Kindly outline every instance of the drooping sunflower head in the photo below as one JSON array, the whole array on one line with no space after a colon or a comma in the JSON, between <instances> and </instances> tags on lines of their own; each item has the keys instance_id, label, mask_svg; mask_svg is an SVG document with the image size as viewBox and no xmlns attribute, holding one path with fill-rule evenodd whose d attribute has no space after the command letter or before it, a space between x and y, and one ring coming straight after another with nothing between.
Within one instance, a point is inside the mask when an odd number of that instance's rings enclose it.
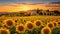
<instances>
[{"instance_id":1,"label":"drooping sunflower head","mask_svg":"<svg viewBox=\"0 0 60 34\"><path fill-rule=\"evenodd\" d=\"M0 30L0 34L10 34L10 31L7 29L5 29L1 28Z\"/></svg>"},{"instance_id":2,"label":"drooping sunflower head","mask_svg":"<svg viewBox=\"0 0 60 34\"><path fill-rule=\"evenodd\" d=\"M16 27L16 31L20 33L24 33L26 29L25 28L23 24L18 25Z\"/></svg>"},{"instance_id":3,"label":"drooping sunflower head","mask_svg":"<svg viewBox=\"0 0 60 34\"><path fill-rule=\"evenodd\" d=\"M50 28L48 27L44 27L41 31L42 34L50 34L51 32Z\"/></svg>"},{"instance_id":4,"label":"drooping sunflower head","mask_svg":"<svg viewBox=\"0 0 60 34\"><path fill-rule=\"evenodd\" d=\"M51 23L47 23L47 26L52 29L53 27L54 29L54 25L53 22L49 22Z\"/></svg>"},{"instance_id":5,"label":"drooping sunflower head","mask_svg":"<svg viewBox=\"0 0 60 34\"><path fill-rule=\"evenodd\" d=\"M38 28L42 26L42 21L38 20L36 21L34 21L34 25L37 29Z\"/></svg>"},{"instance_id":6,"label":"drooping sunflower head","mask_svg":"<svg viewBox=\"0 0 60 34\"><path fill-rule=\"evenodd\" d=\"M15 25L15 23L12 19L9 19L5 20L4 24L8 27L11 27Z\"/></svg>"},{"instance_id":7,"label":"drooping sunflower head","mask_svg":"<svg viewBox=\"0 0 60 34\"><path fill-rule=\"evenodd\" d=\"M34 28L34 26L32 22L28 21L27 21L25 25L27 30L31 30L31 32Z\"/></svg>"}]
</instances>

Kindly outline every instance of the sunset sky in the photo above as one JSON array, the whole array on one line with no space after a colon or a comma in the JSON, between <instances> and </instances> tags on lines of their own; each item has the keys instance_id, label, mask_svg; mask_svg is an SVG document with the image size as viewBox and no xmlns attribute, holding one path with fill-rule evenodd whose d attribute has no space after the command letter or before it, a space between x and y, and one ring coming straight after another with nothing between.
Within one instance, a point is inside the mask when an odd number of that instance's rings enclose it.
<instances>
[{"instance_id":1,"label":"sunset sky","mask_svg":"<svg viewBox=\"0 0 60 34\"><path fill-rule=\"evenodd\" d=\"M36 9L37 8L45 10L49 9L50 10L60 10L60 0L0 0L0 12L16 12L24 10Z\"/></svg>"}]
</instances>

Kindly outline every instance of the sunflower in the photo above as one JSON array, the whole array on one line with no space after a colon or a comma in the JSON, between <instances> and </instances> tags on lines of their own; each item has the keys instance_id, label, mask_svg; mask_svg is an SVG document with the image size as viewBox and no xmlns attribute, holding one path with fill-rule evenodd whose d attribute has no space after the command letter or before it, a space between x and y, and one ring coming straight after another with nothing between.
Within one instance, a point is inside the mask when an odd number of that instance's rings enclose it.
<instances>
[{"instance_id":1,"label":"sunflower","mask_svg":"<svg viewBox=\"0 0 60 34\"><path fill-rule=\"evenodd\" d=\"M0 20L1 24L2 22L2 20Z\"/></svg>"},{"instance_id":2,"label":"sunflower","mask_svg":"<svg viewBox=\"0 0 60 34\"><path fill-rule=\"evenodd\" d=\"M27 21L25 25L27 30L28 30L32 31L34 28L34 26L32 22L28 21Z\"/></svg>"},{"instance_id":3,"label":"sunflower","mask_svg":"<svg viewBox=\"0 0 60 34\"><path fill-rule=\"evenodd\" d=\"M34 22L34 18L30 20L32 21L31 22L35 23Z\"/></svg>"},{"instance_id":4,"label":"sunflower","mask_svg":"<svg viewBox=\"0 0 60 34\"><path fill-rule=\"evenodd\" d=\"M56 27L57 26L57 22L55 21L53 21L54 26Z\"/></svg>"},{"instance_id":5,"label":"sunflower","mask_svg":"<svg viewBox=\"0 0 60 34\"><path fill-rule=\"evenodd\" d=\"M58 23L58 27L60 27L60 20Z\"/></svg>"},{"instance_id":6,"label":"sunflower","mask_svg":"<svg viewBox=\"0 0 60 34\"><path fill-rule=\"evenodd\" d=\"M23 19L23 22L26 22L26 19Z\"/></svg>"},{"instance_id":7,"label":"sunflower","mask_svg":"<svg viewBox=\"0 0 60 34\"><path fill-rule=\"evenodd\" d=\"M17 20L16 18L15 22L19 21Z\"/></svg>"},{"instance_id":8,"label":"sunflower","mask_svg":"<svg viewBox=\"0 0 60 34\"><path fill-rule=\"evenodd\" d=\"M43 21L38 20L34 21L34 24L35 28L38 28L42 26L42 22Z\"/></svg>"},{"instance_id":9,"label":"sunflower","mask_svg":"<svg viewBox=\"0 0 60 34\"><path fill-rule=\"evenodd\" d=\"M24 33L26 29L25 28L23 24L18 25L16 27L16 31L20 33Z\"/></svg>"},{"instance_id":10,"label":"sunflower","mask_svg":"<svg viewBox=\"0 0 60 34\"><path fill-rule=\"evenodd\" d=\"M10 28L14 26L15 24L15 22L11 19L7 19L6 21L5 19L4 25L5 25Z\"/></svg>"},{"instance_id":11,"label":"sunflower","mask_svg":"<svg viewBox=\"0 0 60 34\"><path fill-rule=\"evenodd\" d=\"M50 28L48 27L44 27L41 31L42 34L50 34L51 32Z\"/></svg>"},{"instance_id":12,"label":"sunflower","mask_svg":"<svg viewBox=\"0 0 60 34\"><path fill-rule=\"evenodd\" d=\"M59 20L58 25L60 25L60 21Z\"/></svg>"},{"instance_id":13,"label":"sunflower","mask_svg":"<svg viewBox=\"0 0 60 34\"><path fill-rule=\"evenodd\" d=\"M7 29L5 29L1 28L0 30L0 34L10 34L10 31Z\"/></svg>"},{"instance_id":14,"label":"sunflower","mask_svg":"<svg viewBox=\"0 0 60 34\"><path fill-rule=\"evenodd\" d=\"M47 26L52 29L54 26L53 22L49 22L51 23L47 23Z\"/></svg>"}]
</instances>

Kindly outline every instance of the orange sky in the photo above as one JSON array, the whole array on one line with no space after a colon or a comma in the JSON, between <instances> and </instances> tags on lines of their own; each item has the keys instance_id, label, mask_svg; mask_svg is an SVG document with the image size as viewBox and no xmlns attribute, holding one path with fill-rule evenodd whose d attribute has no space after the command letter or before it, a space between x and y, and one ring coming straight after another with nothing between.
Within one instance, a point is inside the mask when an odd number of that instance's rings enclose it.
<instances>
[{"instance_id":1,"label":"orange sky","mask_svg":"<svg viewBox=\"0 0 60 34\"><path fill-rule=\"evenodd\" d=\"M58 7L54 7L56 4L52 7L48 6L45 6L45 4L14 4L12 5L0 6L0 12L16 12L24 10L28 10L38 8L45 10L47 9L54 10L54 9L59 10L60 8Z\"/></svg>"}]
</instances>

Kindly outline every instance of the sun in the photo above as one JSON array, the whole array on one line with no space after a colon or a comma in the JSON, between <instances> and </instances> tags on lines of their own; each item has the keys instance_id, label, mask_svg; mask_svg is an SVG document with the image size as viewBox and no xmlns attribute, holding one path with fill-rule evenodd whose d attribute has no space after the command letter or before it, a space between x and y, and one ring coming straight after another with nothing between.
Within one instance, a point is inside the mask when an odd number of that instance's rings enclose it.
<instances>
[{"instance_id":1,"label":"sun","mask_svg":"<svg viewBox=\"0 0 60 34\"><path fill-rule=\"evenodd\" d=\"M28 6L24 5L20 7L21 9L22 10L26 11L32 9Z\"/></svg>"}]
</instances>

